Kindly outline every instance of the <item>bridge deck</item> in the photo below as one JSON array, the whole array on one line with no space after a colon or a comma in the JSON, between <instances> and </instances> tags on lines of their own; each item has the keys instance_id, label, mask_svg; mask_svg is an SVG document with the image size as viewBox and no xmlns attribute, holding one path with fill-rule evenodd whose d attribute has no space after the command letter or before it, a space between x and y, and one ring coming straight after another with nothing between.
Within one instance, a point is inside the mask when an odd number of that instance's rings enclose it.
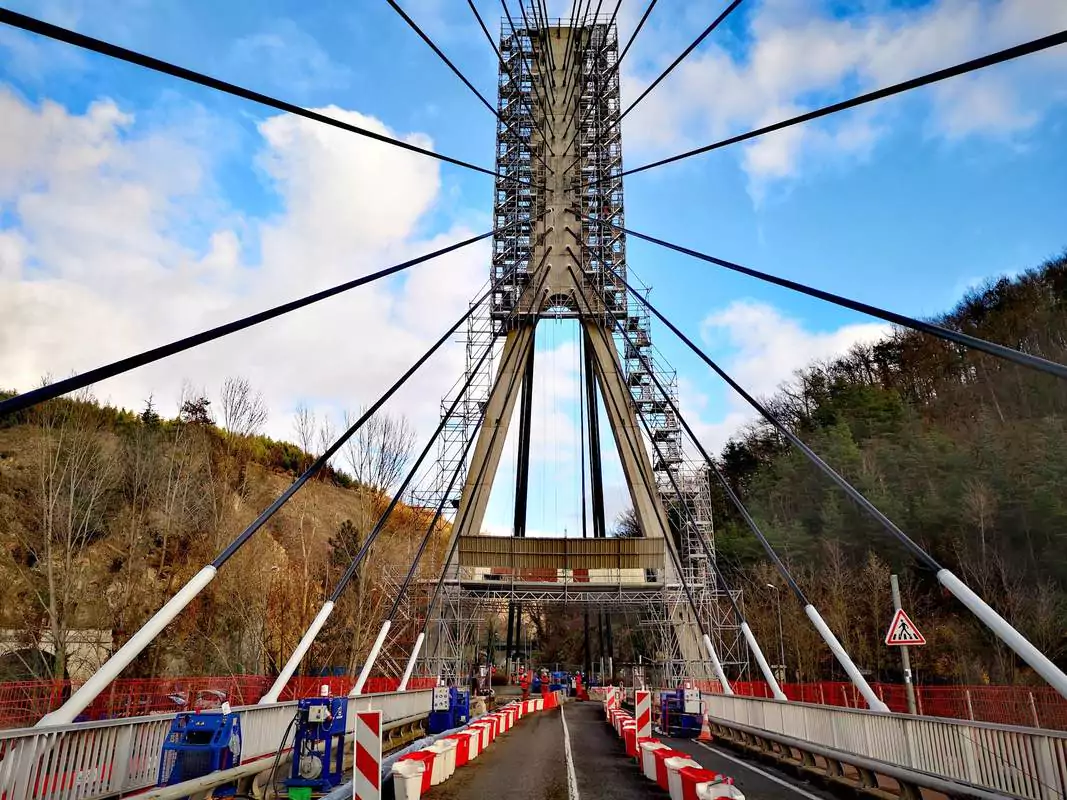
<instances>
[{"instance_id":1,"label":"bridge deck","mask_svg":"<svg viewBox=\"0 0 1067 800\"><path fill-rule=\"evenodd\" d=\"M642 776L636 765L626 757L622 744L605 722L600 704L570 702L562 709L529 716L473 762L456 771L453 778L431 790L427 800L495 800L501 797L519 797L546 800L664 800L666 794ZM747 765L735 757L690 741L670 740L673 746L691 753L705 767L734 776L738 787L747 797L762 800L833 800L833 795L770 769ZM569 784L565 738L569 734L575 781Z\"/></svg>"}]
</instances>

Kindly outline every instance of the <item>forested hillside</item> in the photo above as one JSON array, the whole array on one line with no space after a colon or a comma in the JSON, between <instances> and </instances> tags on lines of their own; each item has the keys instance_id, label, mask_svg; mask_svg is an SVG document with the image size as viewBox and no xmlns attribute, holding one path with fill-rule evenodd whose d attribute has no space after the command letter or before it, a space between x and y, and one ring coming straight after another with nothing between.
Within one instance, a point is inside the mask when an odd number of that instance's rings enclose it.
<instances>
[{"instance_id":1,"label":"forested hillside","mask_svg":"<svg viewBox=\"0 0 1067 800\"><path fill-rule=\"evenodd\" d=\"M1059 664L1067 666L1067 382L916 333L898 330L873 346L858 347L838 359L806 368L769 400L769 408L914 539L961 577ZM900 680L899 656L881 643L892 614L888 573L901 573L907 607L930 642L911 655L920 680L1007 683L1035 680L1017 660L874 523L767 424L744 430L720 455L724 472L816 604L859 663L884 679ZM938 323L1062 363L1067 362L1067 255L1012 279L1003 279L971 292ZM790 680L840 677L838 669L737 514L720 497L717 509L717 544L724 568L744 595L755 628L770 651L777 652L776 592L765 584L780 585Z\"/></svg>"},{"instance_id":2,"label":"forested hillside","mask_svg":"<svg viewBox=\"0 0 1067 800\"><path fill-rule=\"evenodd\" d=\"M76 675L78 665L43 657L34 650L37 641L74 642L84 628L112 631L116 648L281 493L337 433L305 410L297 413L293 428L299 447L257 435L267 415L261 399L244 380L227 380L213 406L209 396L185 395L178 419L162 420L150 401L140 414L99 405L90 395L53 401L0 423L0 627L21 631L23 651L3 658L0 679ZM222 570L210 586L127 671L125 675L272 673L280 667L389 500L387 489L396 483L409 459L413 436L403 421L377 415L341 453L345 472L328 467L304 488ZM407 567L432 514L401 505L372 550L375 567L358 573L312 652L308 664L350 666L361 661L384 615L383 573L394 565ZM435 541L425 560L427 570L439 569L440 549Z\"/></svg>"},{"instance_id":3,"label":"forested hillside","mask_svg":"<svg viewBox=\"0 0 1067 800\"><path fill-rule=\"evenodd\" d=\"M247 382L230 379L216 397L185 395L177 419L161 419L150 402L138 413L101 406L88 395L55 401L0 422L0 628L23 630L25 649L0 661L0 678L68 674L70 665L34 656L33 645L43 637L62 643L84 628L113 631L117 647L283 490L336 433L301 411L292 424L297 446L260 436L266 410ZM768 401L770 408L915 540L958 574L1051 657L1067 667L1067 383L918 334L897 330L882 341L804 370ZM881 643L892 614L888 574L901 574L906 606L930 642L911 656L918 680L1005 683L1037 681L909 556L768 425L756 425L738 435L721 453L722 470L858 663L883 680L900 680L899 656ZM412 435L402 421L376 417L343 453L344 472L329 467L291 500L184 614L127 670L126 675L270 673L278 669L374 523L410 457ZM716 542L720 563L732 585L743 590L745 610L772 661L776 661L780 602L790 681L841 678L841 672L739 517L720 494L716 499ZM940 324L1067 363L1067 261L1066 256L1013 279L1004 279L968 294ZM374 568L360 571L307 662L351 668L362 659L392 596L385 574L409 564L430 514L402 506L373 550ZM584 635L580 616L527 608L543 659L579 663ZM619 662L650 652L638 625L616 619L613 648ZM442 557L439 538L424 563L424 574L436 574Z\"/></svg>"}]
</instances>

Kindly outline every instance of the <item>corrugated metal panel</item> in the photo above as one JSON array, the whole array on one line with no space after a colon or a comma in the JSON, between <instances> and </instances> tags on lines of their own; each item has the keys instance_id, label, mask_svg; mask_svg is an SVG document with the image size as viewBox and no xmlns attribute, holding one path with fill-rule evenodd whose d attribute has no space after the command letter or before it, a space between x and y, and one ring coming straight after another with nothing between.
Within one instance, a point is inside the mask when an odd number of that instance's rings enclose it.
<instances>
[{"instance_id":1,"label":"corrugated metal panel","mask_svg":"<svg viewBox=\"0 0 1067 800\"><path fill-rule=\"evenodd\" d=\"M523 538L476 536L460 537L459 548L459 562L461 567L478 567L511 570L579 570L662 569L664 562L664 544L662 540L639 538L579 539L555 538Z\"/></svg>"}]
</instances>

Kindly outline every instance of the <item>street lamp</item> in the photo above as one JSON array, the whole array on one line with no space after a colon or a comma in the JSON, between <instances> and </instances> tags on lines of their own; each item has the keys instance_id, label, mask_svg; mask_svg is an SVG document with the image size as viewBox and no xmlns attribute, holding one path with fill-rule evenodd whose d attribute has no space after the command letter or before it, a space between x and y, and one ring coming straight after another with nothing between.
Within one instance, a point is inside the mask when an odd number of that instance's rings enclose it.
<instances>
[{"instance_id":1,"label":"street lamp","mask_svg":"<svg viewBox=\"0 0 1067 800\"><path fill-rule=\"evenodd\" d=\"M784 643L781 606L779 587L767 582L766 587L774 590L777 608L779 640L781 679L784 683L786 679L786 668L784 650Z\"/></svg>"}]
</instances>

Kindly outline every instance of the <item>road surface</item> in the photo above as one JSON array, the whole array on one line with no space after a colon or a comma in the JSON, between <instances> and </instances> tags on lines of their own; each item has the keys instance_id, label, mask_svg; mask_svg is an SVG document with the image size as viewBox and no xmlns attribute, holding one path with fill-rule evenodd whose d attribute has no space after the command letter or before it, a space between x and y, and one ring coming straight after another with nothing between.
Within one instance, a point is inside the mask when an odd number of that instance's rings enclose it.
<instances>
[{"instance_id":1,"label":"road surface","mask_svg":"<svg viewBox=\"0 0 1067 800\"><path fill-rule=\"evenodd\" d=\"M529 715L469 764L457 770L451 779L433 788L426 797L431 800L495 800L506 797L520 797L535 800L664 800L668 795L643 776L635 762L627 758L621 741L604 719L601 704L570 702L563 708ZM738 788L753 800L835 800L832 794L761 765L747 764L732 753L692 741L665 739L671 746L691 754L702 766L734 777Z\"/></svg>"}]
</instances>

